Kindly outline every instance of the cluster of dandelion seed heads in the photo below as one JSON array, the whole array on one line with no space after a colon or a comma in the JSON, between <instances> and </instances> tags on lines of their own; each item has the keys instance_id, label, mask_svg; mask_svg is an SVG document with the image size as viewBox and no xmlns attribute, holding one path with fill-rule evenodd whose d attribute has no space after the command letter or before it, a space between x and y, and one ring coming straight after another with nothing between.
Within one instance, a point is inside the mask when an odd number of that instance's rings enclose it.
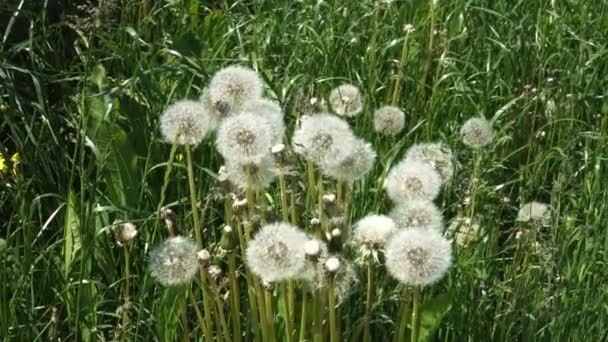
<instances>
[{"instance_id":1,"label":"cluster of dandelion seed heads","mask_svg":"<svg viewBox=\"0 0 608 342\"><path fill-rule=\"evenodd\" d=\"M434 168L427 163L418 161L403 160L393 167L392 167L386 179L386 192L390 199L396 202L407 200L421 199L432 200L439 194L442 184L440 176Z\"/></svg>"},{"instance_id":2,"label":"cluster of dandelion seed heads","mask_svg":"<svg viewBox=\"0 0 608 342\"><path fill-rule=\"evenodd\" d=\"M209 85L207 98L210 104L215 107L218 111L225 115L229 115L241 112L246 101L253 99L261 98L263 93L263 82L256 72L248 68L236 65L232 65L220 70L211 78Z\"/></svg>"},{"instance_id":3,"label":"cluster of dandelion seed heads","mask_svg":"<svg viewBox=\"0 0 608 342\"><path fill-rule=\"evenodd\" d=\"M486 119L482 117L476 117L468 120L464 123L461 129L461 137L464 144L470 147L475 148L479 148L487 145L491 143L494 137L494 133L490 123Z\"/></svg>"},{"instance_id":4,"label":"cluster of dandelion seed heads","mask_svg":"<svg viewBox=\"0 0 608 342\"><path fill-rule=\"evenodd\" d=\"M465 248L474 243L478 240L480 227L478 223L470 218L466 217L456 217L451 220L450 224L446 230L446 234L447 238L453 240L457 245Z\"/></svg>"},{"instance_id":5,"label":"cluster of dandelion seed heads","mask_svg":"<svg viewBox=\"0 0 608 342\"><path fill-rule=\"evenodd\" d=\"M356 223L353 230L352 241L358 247L360 252L364 258L371 256L377 260L378 258L377 252L384 249L384 247L390 237L397 231L397 227L395 223L391 218L384 215L377 215L373 214L364 217Z\"/></svg>"},{"instance_id":6,"label":"cluster of dandelion seed heads","mask_svg":"<svg viewBox=\"0 0 608 342\"><path fill-rule=\"evenodd\" d=\"M433 167L438 172L441 177L443 182L449 181L452 177L454 173L454 167L452 154L451 150L438 143L422 143L411 146L406 153L406 161L418 161L427 163Z\"/></svg>"},{"instance_id":7,"label":"cluster of dandelion seed heads","mask_svg":"<svg viewBox=\"0 0 608 342\"><path fill-rule=\"evenodd\" d=\"M251 113L242 113L227 118L221 123L217 136L217 148L220 154L226 159L231 159L242 163L257 162L264 156L268 154L272 145L272 128L266 119Z\"/></svg>"},{"instance_id":8,"label":"cluster of dandelion seed heads","mask_svg":"<svg viewBox=\"0 0 608 342\"><path fill-rule=\"evenodd\" d=\"M376 110L374 113L373 123L374 129L377 133L387 136L392 136L396 135L402 131L405 125L405 113L400 109L396 107L392 106L385 106Z\"/></svg>"},{"instance_id":9,"label":"cluster of dandelion seed heads","mask_svg":"<svg viewBox=\"0 0 608 342\"><path fill-rule=\"evenodd\" d=\"M269 155L265 155L259 159L256 163L243 163L231 159L227 159L225 165L224 174L232 185L243 191L250 187L255 190L261 190L269 186L278 175L278 170L275 165L273 158Z\"/></svg>"},{"instance_id":10,"label":"cluster of dandelion seed heads","mask_svg":"<svg viewBox=\"0 0 608 342\"><path fill-rule=\"evenodd\" d=\"M196 275L199 265L197 257L197 249L195 244L192 240L179 236L167 239L151 251L149 262L149 270L152 276L161 284L165 286L173 286L188 283Z\"/></svg>"},{"instance_id":11,"label":"cluster of dandelion seed heads","mask_svg":"<svg viewBox=\"0 0 608 342\"><path fill-rule=\"evenodd\" d=\"M306 263L304 246L309 239L305 233L293 225L286 223L274 223L263 226L260 230L249 243L246 252L246 262L251 271L264 281L273 282L297 278L306 267Z\"/></svg>"},{"instance_id":12,"label":"cluster of dandelion seed heads","mask_svg":"<svg viewBox=\"0 0 608 342\"><path fill-rule=\"evenodd\" d=\"M434 231L425 231L416 229L401 230L395 234L388 244L385 252L387 269L392 276L404 284L412 286L426 286L435 283L445 275L451 264L452 258L451 244L438 232Z\"/></svg>"},{"instance_id":13,"label":"cluster of dandelion seed heads","mask_svg":"<svg viewBox=\"0 0 608 342\"><path fill-rule=\"evenodd\" d=\"M400 202L391 210L390 215L398 228L428 230L443 232L443 222L442 215L438 207L433 202L426 200L410 200L408 201Z\"/></svg>"},{"instance_id":14,"label":"cluster of dandelion seed heads","mask_svg":"<svg viewBox=\"0 0 608 342\"><path fill-rule=\"evenodd\" d=\"M160 122L161 133L165 142L172 144L175 143L182 145L198 145L203 139L214 127L213 121L208 112L202 104L198 102L189 100L180 100L169 106L161 115Z\"/></svg>"},{"instance_id":15,"label":"cluster of dandelion seed heads","mask_svg":"<svg viewBox=\"0 0 608 342\"><path fill-rule=\"evenodd\" d=\"M516 221L521 222L535 222L540 223L544 225L548 224L550 220L550 209L549 205L539 202L534 201L523 204L519 210L517 216Z\"/></svg>"},{"instance_id":16,"label":"cluster of dandelion seed heads","mask_svg":"<svg viewBox=\"0 0 608 342\"><path fill-rule=\"evenodd\" d=\"M363 102L362 97L358 88L351 84L343 84L333 89L330 94L329 98L329 102L334 113L342 116L353 117L362 112L363 108Z\"/></svg>"},{"instance_id":17,"label":"cluster of dandelion seed heads","mask_svg":"<svg viewBox=\"0 0 608 342\"><path fill-rule=\"evenodd\" d=\"M253 113L266 119L272 128L272 146L282 142L285 133L284 114L280 106L277 102L262 98L257 98L246 101L243 105L243 112Z\"/></svg>"},{"instance_id":18,"label":"cluster of dandelion seed heads","mask_svg":"<svg viewBox=\"0 0 608 342\"><path fill-rule=\"evenodd\" d=\"M376 157L376 153L375 152L370 144L361 139L351 139L351 147L344 152L346 153L333 159L328 159L321 166L323 173L335 179L350 182L352 182L362 178L371 171L374 165Z\"/></svg>"},{"instance_id":19,"label":"cluster of dandelion seed heads","mask_svg":"<svg viewBox=\"0 0 608 342\"><path fill-rule=\"evenodd\" d=\"M302 156L306 159L315 162L318 166L326 162L338 159L345 154L345 152L352 148L352 142L354 136L348 124L343 120L330 114L317 114L302 117L300 125L294 132L292 138L292 145L294 152Z\"/></svg>"}]
</instances>

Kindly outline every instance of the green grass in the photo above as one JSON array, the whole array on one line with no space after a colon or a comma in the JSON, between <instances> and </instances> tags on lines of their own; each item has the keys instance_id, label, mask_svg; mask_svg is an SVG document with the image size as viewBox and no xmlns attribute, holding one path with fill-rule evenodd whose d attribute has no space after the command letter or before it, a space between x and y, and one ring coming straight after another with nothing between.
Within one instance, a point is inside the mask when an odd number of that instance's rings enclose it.
<instances>
[{"instance_id":1,"label":"green grass","mask_svg":"<svg viewBox=\"0 0 608 342\"><path fill-rule=\"evenodd\" d=\"M98 29L76 24L66 16L80 14L72 1L47 1L46 7L13 0L0 4L0 148L5 156L19 151L22 161L16 176L6 173L0 176L0 236L8 242L0 261L0 338L7 341L58 340L182 340L185 327L177 309L184 299L182 289L165 289L156 284L146 271L149 249L166 237L156 209L161 205L174 204L181 233L192 232L186 161L176 158L168 184L163 181L172 146L159 142L158 117L168 104L182 97L197 98L213 73L225 65L240 63L256 68L285 109L289 133L310 97L326 98L332 88L346 80L362 88L367 110L353 122L356 134L372 142L379 155L378 166L366 180L355 185L352 196L352 220L371 212L386 213L391 205L382 193L383 175L413 142L441 140L452 148L459 164L454 179L443 191L438 202L448 220L463 212L479 216L483 240L472 248L459 251L447 278L423 293L427 313L421 324L434 327L431 339L460 341L555 340L599 341L608 338L608 237L606 230L608 219L608 120L608 2L604 0L525 1L439 0L433 12L428 1L411 0L382 4L371 1L252 0L248 1L118 1L119 8L100 20ZM210 138L193 151L199 196L206 204L203 219L205 241L219 241L224 220L223 203L210 200L218 191L213 179L222 162ZM390 102L404 39L403 24L412 24L416 30L409 38L398 105L408 111L405 133L390 141L374 133L369 122L373 109ZM400 289L383 271L378 274L372 333L378 342L391 339L397 325ZM532 235L534 240L519 244L513 239L520 226L513 222L520 204L535 199L551 204L552 226ZM467 118L480 114L491 120L496 131L496 141L477 156L459 142L459 127ZM361 280L350 297L338 307L343 340L360 338L359 326L365 305L365 267L358 269ZM138 226L139 236L129 245L131 305L125 306L125 250L114 245L109 229L115 220L130 220ZM476 192L468 194L473 162L481 157ZM277 183L267 192L274 201L274 214L281 216ZM189 304L190 329L197 325L194 308ZM307 222L315 214L304 211L300 222ZM218 256L213 262L224 267L228 260ZM431 21L436 31L429 52ZM283 335L281 320L276 321L280 340ZM551 99L557 107L553 112L546 110ZM122 329L124 309L130 319ZM303 179L297 194L306 193Z\"/></svg>"}]
</instances>

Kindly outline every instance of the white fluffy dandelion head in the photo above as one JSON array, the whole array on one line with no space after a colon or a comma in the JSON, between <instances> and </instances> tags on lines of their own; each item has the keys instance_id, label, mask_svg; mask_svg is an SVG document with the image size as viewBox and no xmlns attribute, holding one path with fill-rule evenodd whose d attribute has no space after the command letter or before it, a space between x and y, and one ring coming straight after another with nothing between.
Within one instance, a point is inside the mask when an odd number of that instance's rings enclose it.
<instances>
[{"instance_id":1,"label":"white fluffy dandelion head","mask_svg":"<svg viewBox=\"0 0 608 342\"><path fill-rule=\"evenodd\" d=\"M246 101L243 105L243 112L249 112L258 115L267 119L272 129L272 137L273 135L272 143L273 145L281 143L285 134L284 113L280 106L277 102L262 98L256 98Z\"/></svg>"},{"instance_id":2,"label":"white fluffy dandelion head","mask_svg":"<svg viewBox=\"0 0 608 342\"><path fill-rule=\"evenodd\" d=\"M461 129L461 137L464 144L470 147L475 148L479 148L487 145L491 143L493 139L494 135L493 129L491 125L485 118L481 117L476 117L468 120L464 123Z\"/></svg>"},{"instance_id":3,"label":"white fluffy dandelion head","mask_svg":"<svg viewBox=\"0 0 608 342\"><path fill-rule=\"evenodd\" d=\"M405 159L409 161L418 161L427 163L433 167L438 172L441 177L443 182L446 182L450 180L454 173L454 169L453 158L451 150L438 143L422 143L420 144L416 144L410 147L406 153Z\"/></svg>"},{"instance_id":4,"label":"white fluffy dandelion head","mask_svg":"<svg viewBox=\"0 0 608 342\"><path fill-rule=\"evenodd\" d=\"M246 252L246 263L250 270L264 281L273 282L297 278L304 270L306 266L305 251L304 247L309 239L305 233L293 225L286 223L274 223L263 226L260 230L249 243Z\"/></svg>"},{"instance_id":5,"label":"white fluffy dandelion head","mask_svg":"<svg viewBox=\"0 0 608 342\"><path fill-rule=\"evenodd\" d=\"M354 227L352 238L352 242L358 247L362 257L366 258L372 256L376 261L378 258L378 252L383 250L389 238L397 231L397 227L394 221L390 217L383 215L368 215L357 222Z\"/></svg>"},{"instance_id":6,"label":"white fluffy dandelion head","mask_svg":"<svg viewBox=\"0 0 608 342\"><path fill-rule=\"evenodd\" d=\"M387 194L392 201L399 202L406 200L424 199L429 200L433 200L439 194L441 187L441 177L435 169L427 163L419 161L415 161L404 159L395 166L391 168L387 176L385 185Z\"/></svg>"},{"instance_id":7,"label":"white fluffy dandelion head","mask_svg":"<svg viewBox=\"0 0 608 342\"><path fill-rule=\"evenodd\" d=\"M351 84L343 84L333 89L330 94L329 101L333 111L340 116L353 117L362 112L363 108L363 101L359 89L355 86Z\"/></svg>"},{"instance_id":8,"label":"white fluffy dandelion head","mask_svg":"<svg viewBox=\"0 0 608 342\"><path fill-rule=\"evenodd\" d=\"M355 138L351 140L352 145L351 148L345 149L344 154L340 155L335 158L328 159L320 165L324 174L338 180L349 182L353 182L364 177L364 176L370 172L374 165L376 157L376 153L370 144L363 140Z\"/></svg>"},{"instance_id":9,"label":"white fluffy dandelion head","mask_svg":"<svg viewBox=\"0 0 608 342\"><path fill-rule=\"evenodd\" d=\"M227 160L234 160L243 163L257 162L264 156L268 154L272 145L272 128L266 119L258 115L250 113L243 113L226 118L221 124L217 136L217 147L220 154Z\"/></svg>"},{"instance_id":10,"label":"white fluffy dandelion head","mask_svg":"<svg viewBox=\"0 0 608 342\"><path fill-rule=\"evenodd\" d=\"M294 132L292 138L292 144L294 151L308 160L312 161L319 165L331 160L335 160L344 155L344 151L351 149L354 136L350 127L345 121L331 114L318 114L302 117L299 127Z\"/></svg>"},{"instance_id":11,"label":"white fluffy dandelion head","mask_svg":"<svg viewBox=\"0 0 608 342\"><path fill-rule=\"evenodd\" d=\"M173 286L188 283L197 273L199 266L197 255L197 247L193 241L185 237L177 236L166 240L152 250L150 255L149 264L149 270L152 276L161 284L165 286Z\"/></svg>"},{"instance_id":12,"label":"white fluffy dandelion head","mask_svg":"<svg viewBox=\"0 0 608 342\"><path fill-rule=\"evenodd\" d=\"M403 130L405 123L405 114L402 110L397 107L391 106L385 106L378 109L374 112L374 117L373 121L374 129L377 133L387 136L393 136L399 133Z\"/></svg>"},{"instance_id":13,"label":"white fluffy dandelion head","mask_svg":"<svg viewBox=\"0 0 608 342\"><path fill-rule=\"evenodd\" d=\"M533 201L528 203L523 204L519 210L517 216L516 221L521 222L533 222L540 223L546 225L549 223L551 216L549 204Z\"/></svg>"},{"instance_id":14,"label":"white fluffy dandelion head","mask_svg":"<svg viewBox=\"0 0 608 342\"><path fill-rule=\"evenodd\" d=\"M426 200L411 200L398 203L390 212L390 216L395 223L398 229L416 229L443 232L443 220L441 212L437 206L433 202Z\"/></svg>"},{"instance_id":15,"label":"white fluffy dandelion head","mask_svg":"<svg viewBox=\"0 0 608 342\"><path fill-rule=\"evenodd\" d=\"M205 106L198 102L189 100L180 100L167 107L160 117L160 128L164 141L171 144L176 143L182 145L198 145L203 139L214 127L213 121Z\"/></svg>"},{"instance_id":16,"label":"white fluffy dandelion head","mask_svg":"<svg viewBox=\"0 0 608 342\"><path fill-rule=\"evenodd\" d=\"M405 285L414 286L425 286L430 285L438 281L445 275L451 264L452 258L451 244L438 232L415 229L401 230L392 237L386 248L386 265L387 269L391 275Z\"/></svg>"},{"instance_id":17,"label":"white fluffy dandelion head","mask_svg":"<svg viewBox=\"0 0 608 342\"><path fill-rule=\"evenodd\" d=\"M269 154L260 158L258 162L254 163L243 163L230 159L226 159L225 168L225 174L229 182L240 190L245 191L249 185L253 190L260 190L264 189L270 185L278 175L278 170L275 165L273 158Z\"/></svg>"},{"instance_id":18,"label":"white fluffy dandelion head","mask_svg":"<svg viewBox=\"0 0 608 342\"><path fill-rule=\"evenodd\" d=\"M211 105L225 115L235 114L242 111L244 103L249 100L262 97L263 89L263 82L257 73L251 69L237 65L233 65L220 70L211 78L208 89L208 99Z\"/></svg>"},{"instance_id":19,"label":"white fluffy dandelion head","mask_svg":"<svg viewBox=\"0 0 608 342\"><path fill-rule=\"evenodd\" d=\"M479 229L480 227L476 220L466 217L456 217L452 219L447 229L445 234L448 239L455 241L457 245L465 248L469 246L477 241L479 237Z\"/></svg>"}]
</instances>

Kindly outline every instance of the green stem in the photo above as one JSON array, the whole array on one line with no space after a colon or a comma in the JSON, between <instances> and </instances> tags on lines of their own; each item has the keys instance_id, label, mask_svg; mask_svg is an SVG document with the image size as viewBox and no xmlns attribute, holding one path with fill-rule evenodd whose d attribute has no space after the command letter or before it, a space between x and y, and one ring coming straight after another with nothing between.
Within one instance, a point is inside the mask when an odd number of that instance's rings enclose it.
<instances>
[{"instance_id":1,"label":"green stem","mask_svg":"<svg viewBox=\"0 0 608 342\"><path fill-rule=\"evenodd\" d=\"M321 225L321 232L326 233L328 229L328 227L324 213L324 202L323 200L324 192L323 175L320 174L318 178L317 187L318 194L317 205L318 217L320 221Z\"/></svg>"},{"instance_id":2,"label":"green stem","mask_svg":"<svg viewBox=\"0 0 608 342\"><path fill-rule=\"evenodd\" d=\"M224 314L223 305L219 291L216 285L212 279L208 279L208 284L210 284L210 288L213 296L218 314L216 318L216 324L220 326L222 330L224 338L224 341L228 342L232 342L232 339L230 337L231 334L227 324L226 319Z\"/></svg>"},{"instance_id":3,"label":"green stem","mask_svg":"<svg viewBox=\"0 0 608 342\"><path fill-rule=\"evenodd\" d=\"M125 273L124 296L124 307L122 321L122 328L124 332L128 331L129 320L128 311L129 313L130 291L130 258L128 246L125 244L123 247L125 264L125 268L124 273ZM126 334L123 334L121 339L124 339L126 336Z\"/></svg>"},{"instance_id":4,"label":"green stem","mask_svg":"<svg viewBox=\"0 0 608 342\"><path fill-rule=\"evenodd\" d=\"M283 174L279 174L280 198L281 196L281 206L282 218L284 222L289 222L289 208L288 204L287 193L285 177Z\"/></svg>"},{"instance_id":5,"label":"green stem","mask_svg":"<svg viewBox=\"0 0 608 342\"><path fill-rule=\"evenodd\" d=\"M293 308L292 303L292 296L293 282L290 280L288 283L283 285L283 291L282 291L285 309L284 318L286 337L287 342L292 342L293 340L292 312Z\"/></svg>"},{"instance_id":6,"label":"green stem","mask_svg":"<svg viewBox=\"0 0 608 342\"><path fill-rule=\"evenodd\" d=\"M237 276L237 271L235 251L234 250L229 253L228 258L229 273L231 305L231 314L233 326L233 330L234 338L235 342L241 342L242 338L241 324L240 315L241 310L240 303L240 291Z\"/></svg>"},{"instance_id":7,"label":"green stem","mask_svg":"<svg viewBox=\"0 0 608 342\"><path fill-rule=\"evenodd\" d=\"M345 183L344 186L344 225L343 229L342 234L344 241L348 241L349 236L350 232L351 220L351 208L350 203L351 205L352 187L352 183Z\"/></svg>"},{"instance_id":8,"label":"green stem","mask_svg":"<svg viewBox=\"0 0 608 342\"><path fill-rule=\"evenodd\" d=\"M328 291L328 308L329 312L330 330L330 342L339 342L339 336L337 328L336 317L336 313L335 290L335 282L332 277Z\"/></svg>"},{"instance_id":9,"label":"green stem","mask_svg":"<svg viewBox=\"0 0 608 342\"><path fill-rule=\"evenodd\" d=\"M316 199L315 190L316 183L315 176L315 172L314 165L311 161L307 161L306 166L308 181L307 204L307 208L309 209L313 207L313 204Z\"/></svg>"},{"instance_id":10,"label":"green stem","mask_svg":"<svg viewBox=\"0 0 608 342\"><path fill-rule=\"evenodd\" d=\"M302 295L301 317L300 318L299 339L300 342L304 342L306 339L306 334L308 326L308 302L307 293L305 290Z\"/></svg>"},{"instance_id":11,"label":"green stem","mask_svg":"<svg viewBox=\"0 0 608 342\"><path fill-rule=\"evenodd\" d=\"M267 318L266 318L268 325L269 334L268 339L272 342L276 341L276 338L274 326L274 315L273 300L272 291L264 290L265 301Z\"/></svg>"},{"instance_id":12,"label":"green stem","mask_svg":"<svg viewBox=\"0 0 608 342\"><path fill-rule=\"evenodd\" d=\"M372 341L371 336L371 331L372 309L374 297L374 267L373 262L370 257L367 264L367 281L366 304L365 322L364 333L364 341L368 342Z\"/></svg>"},{"instance_id":13,"label":"green stem","mask_svg":"<svg viewBox=\"0 0 608 342\"><path fill-rule=\"evenodd\" d=\"M427 58L425 64L423 75L423 91L427 84L427 80L431 65L433 57L434 38L435 34L434 34L436 22L435 0L429 0L430 8L430 20L429 37L429 41L427 49Z\"/></svg>"},{"instance_id":14,"label":"green stem","mask_svg":"<svg viewBox=\"0 0 608 342\"><path fill-rule=\"evenodd\" d=\"M411 342L418 342L419 337L420 309L420 288L417 287L413 289L413 304L411 326L412 327Z\"/></svg>"},{"instance_id":15,"label":"green stem","mask_svg":"<svg viewBox=\"0 0 608 342\"><path fill-rule=\"evenodd\" d=\"M202 232L200 220L199 215L199 210L197 204L197 193L195 184L193 166L191 153L191 149L190 145L185 145L187 157L188 181L190 193L191 207L194 226L195 236L196 242L199 249L203 248Z\"/></svg>"},{"instance_id":16,"label":"green stem","mask_svg":"<svg viewBox=\"0 0 608 342\"><path fill-rule=\"evenodd\" d=\"M402 299L399 311L400 312L399 321L399 325L392 342L401 342L405 341L405 334L407 327L408 320L410 316L410 311L409 292L407 287L404 287L402 291Z\"/></svg>"},{"instance_id":17,"label":"green stem","mask_svg":"<svg viewBox=\"0 0 608 342\"><path fill-rule=\"evenodd\" d=\"M191 287L190 286L188 296L190 300L191 304L195 311L196 316L201 329L202 329L204 334L205 334L205 339L208 340L211 338L211 335L207 333L209 331L206 323L195 300L194 294Z\"/></svg>"},{"instance_id":18,"label":"green stem","mask_svg":"<svg viewBox=\"0 0 608 342\"><path fill-rule=\"evenodd\" d=\"M404 72L403 70L405 66L406 61L408 52L408 44L410 33L406 32L401 52L401 56L399 62L397 74L397 78L396 78L392 96L390 103L393 106L397 106L399 99L399 95L401 91L401 84Z\"/></svg>"},{"instance_id":19,"label":"green stem","mask_svg":"<svg viewBox=\"0 0 608 342\"><path fill-rule=\"evenodd\" d=\"M323 309L322 304L320 299L321 295L320 294L321 290L315 290L313 294L313 323L314 327L313 334L313 342L323 342L323 332L322 328L323 314Z\"/></svg>"}]
</instances>

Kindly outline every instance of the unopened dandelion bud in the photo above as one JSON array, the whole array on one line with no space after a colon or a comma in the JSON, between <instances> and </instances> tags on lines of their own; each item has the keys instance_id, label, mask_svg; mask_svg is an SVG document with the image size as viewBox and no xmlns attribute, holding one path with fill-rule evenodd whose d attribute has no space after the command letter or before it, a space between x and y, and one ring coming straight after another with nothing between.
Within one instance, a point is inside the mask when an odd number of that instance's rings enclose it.
<instances>
[{"instance_id":1,"label":"unopened dandelion bud","mask_svg":"<svg viewBox=\"0 0 608 342\"><path fill-rule=\"evenodd\" d=\"M332 240L333 239L337 239L341 238L342 234L342 233L341 229L337 228L336 228L331 231Z\"/></svg>"},{"instance_id":2,"label":"unopened dandelion bud","mask_svg":"<svg viewBox=\"0 0 608 342\"><path fill-rule=\"evenodd\" d=\"M413 25L411 24L405 24L403 27L403 33L407 34L411 34L411 33L415 32L415 29Z\"/></svg>"},{"instance_id":3,"label":"unopened dandelion bud","mask_svg":"<svg viewBox=\"0 0 608 342\"><path fill-rule=\"evenodd\" d=\"M128 242L136 237L138 233L136 226L129 222L121 223L113 226L112 230L112 234L115 240L119 244L124 244Z\"/></svg>"},{"instance_id":4,"label":"unopened dandelion bud","mask_svg":"<svg viewBox=\"0 0 608 342\"><path fill-rule=\"evenodd\" d=\"M331 274L335 274L339 269L341 265L341 263L339 259L335 257L329 257L324 264L324 267L327 272Z\"/></svg>"},{"instance_id":5,"label":"unopened dandelion bud","mask_svg":"<svg viewBox=\"0 0 608 342\"><path fill-rule=\"evenodd\" d=\"M316 229L320 227L321 226L321 222L320 219L315 217L310 220L310 225L312 229Z\"/></svg>"},{"instance_id":6,"label":"unopened dandelion bud","mask_svg":"<svg viewBox=\"0 0 608 342\"><path fill-rule=\"evenodd\" d=\"M233 228L229 225L225 225L222 230L222 236L220 242L220 247L226 251L230 251L234 249L236 245L236 242L234 238Z\"/></svg>"},{"instance_id":7,"label":"unopened dandelion bud","mask_svg":"<svg viewBox=\"0 0 608 342\"><path fill-rule=\"evenodd\" d=\"M212 265L208 267L207 271L209 276L212 280L217 281L220 277L222 274L222 270L219 266L213 265Z\"/></svg>"},{"instance_id":8,"label":"unopened dandelion bud","mask_svg":"<svg viewBox=\"0 0 608 342\"><path fill-rule=\"evenodd\" d=\"M238 198L238 196L234 195L233 196L233 202L232 206L235 213L235 214L239 214L243 213L246 210L248 202L246 198Z\"/></svg>"},{"instance_id":9,"label":"unopened dandelion bud","mask_svg":"<svg viewBox=\"0 0 608 342\"><path fill-rule=\"evenodd\" d=\"M332 193L327 194L323 195L323 202L327 204L330 204L335 202L336 200L336 195Z\"/></svg>"},{"instance_id":10,"label":"unopened dandelion bud","mask_svg":"<svg viewBox=\"0 0 608 342\"><path fill-rule=\"evenodd\" d=\"M518 229L515 234L515 240L520 241L522 241L526 239L528 235L528 230L526 229L520 228L522 229Z\"/></svg>"},{"instance_id":11,"label":"unopened dandelion bud","mask_svg":"<svg viewBox=\"0 0 608 342\"><path fill-rule=\"evenodd\" d=\"M335 252L341 251L342 249L342 230L338 228L334 228L330 233L327 234L330 234L329 247L330 251Z\"/></svg>"},{"instance_id":12,"label":"unopened dandelion bud","mask_svg":"<svg viewBox=\"0 0 608 342\"><path fill-rule=\"evenodd\" d=\"M208 266L211 258L211 255L208 250L204 249L203 249L197 252L197 258L199 262L200 266L204 268Z\"/></svg>"},{"instance_id":13,"label":"unopened dandelion bud","mask_svg":"<svg viewBox=\"0 0 608 342\"><path fill-rule=\"evenodd\" d=\"M308 260L315 261L317 260L321 253L321 246L319 241L315 240L309 240L311 241L307 241L304 247L306 257Z\"/></svg>"}]
</instances>

